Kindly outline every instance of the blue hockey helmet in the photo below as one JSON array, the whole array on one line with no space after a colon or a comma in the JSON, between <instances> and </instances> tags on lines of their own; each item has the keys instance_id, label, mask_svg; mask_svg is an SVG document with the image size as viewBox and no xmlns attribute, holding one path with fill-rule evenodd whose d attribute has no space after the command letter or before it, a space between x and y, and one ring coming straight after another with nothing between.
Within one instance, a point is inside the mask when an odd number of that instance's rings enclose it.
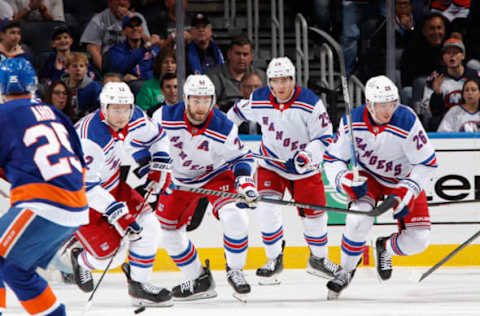
<instances>
[{"instance_id":1,"label":"blue hockey helmet","mask_svg":"<svg viewBox=\"0 0 480 316\"><path fill-rule=\"evenodd\" d=\"M6 58L0 65L0 94L4 95L21 94L29 94L35 92L37 85L37 78L33 67L30 62L23 58L18 57L16 58Z\"/></svg>"}]
</instances>

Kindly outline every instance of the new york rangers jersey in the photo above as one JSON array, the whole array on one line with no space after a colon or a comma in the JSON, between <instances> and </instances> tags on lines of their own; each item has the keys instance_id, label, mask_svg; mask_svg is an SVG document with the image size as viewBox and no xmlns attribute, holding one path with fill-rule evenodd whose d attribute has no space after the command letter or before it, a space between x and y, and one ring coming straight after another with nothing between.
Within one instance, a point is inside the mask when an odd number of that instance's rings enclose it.
<instances>
[{"instance_id":1,"label":"new york rangers jersey","mask_svg":"<svg viewBox=\"0 0 480 316\"><path fill-rule=\"evenodd\" d=\"M236 171L236 168L241 168L249 174L242 174L251 176L254 162L250 151L239 138L236 126L219 110L213 108L202 127L192 126L185 114L185 104L182 102L175 105L165 106L156 111L153 116L154 121L160 123L166 132L169 140L169 152L172 159L172 171L174 184L188 185L192 187L201 187L216 176L228 170Z\"/></svg>"},{"instance_id":2,"label":"new york rangers jersey","mask_svg":"<svg viewBox=\"0 0 480 316\"><path fill-rule=\"evenodd\" d=\"M354 133L355 147L359 170L365 171L373 176L379 183L388 187L396 187L397 183L403 179L409 180L415 184L417 193L424 189L427 182L432 178L434 171L437 166L435 152L416 114L407 106L399 105L396 109L390 122L380 126L372 124L367 107L364 105L352 110L352 125ZM342 170L346 169L351 159L351 139L346 116L343 116L337 133L332 143L324 155L325 170L330 183L336 183L336 176Z\"/></svg>"},{"instance_id":3,"label":"new york rangers jersey","mask_svg":"<svg viewBox=\"0 0 480 316\"><path fill-rule=\"evenodd\" d=\"M148 148L151 156L161 156L168 157L168 149L164 131L160 126L152 121L139 107L135 106L133 115L125 128L118 132L113 131L104 121L104 116L100 109L86 116L76 124L77 132L79 134L84 152L86 164L86 185L88 201L90 207L100 212L104 212L107 207L115 200L109 192L113 190L118 186L120 179L120 167L126 160L127 155L131 155L134 151Z\"/></svg>"},{"instance_id":4,"label":"new york rangers jersey","mask_svg":"<svg viewBox=\"0 0 480 316\"><path fill-rule=\"evenodd\" d=\"M9 101L0 105L0 124L2 128L0 135L0 168L3 168L7 179L11 185L11 194L10 198L12 207L28 208L40 216L50 221L63 226L74 227L88 223L88 209L83 176L85 166L80 142L68 118L54 107L26 98L22 98Z\"/></svg>"},{"instance_id":5,"label":"new york rangers jersey","mask_svg":"<svg viewBox=\"0 0 480 316\"><path fill-rule=\"evenodd\" d=\"M440 132L478 132L480 129L480 111L470 112L460 105L450 108L443 118L441 122L437 131Z\"/></svg>"},{"instance_id":6,"label":"new york rangers jersey","mask_svg":"<svg viewBox=\"0 0 480 316\"><path fill-rule=\"evenodd\" d=\"M324 151L331 142L332 132L331 122L321 99L310 90L305 88L296 87L293 97L286 104L278 104L267 86L254 91L249 100L238 100L228 113L228 117L238 125L245 121L254 121L260 125L263 135L259 150L260 154L284 160L291 159L298 150L308 150L313 156L314 162L321 162ZM312 171L302 174L288 172L285 164L266 160L260 160L258 165L275 172L287 179L294 180L308 177L319 171Z\"/></svg>"}]
</instances>

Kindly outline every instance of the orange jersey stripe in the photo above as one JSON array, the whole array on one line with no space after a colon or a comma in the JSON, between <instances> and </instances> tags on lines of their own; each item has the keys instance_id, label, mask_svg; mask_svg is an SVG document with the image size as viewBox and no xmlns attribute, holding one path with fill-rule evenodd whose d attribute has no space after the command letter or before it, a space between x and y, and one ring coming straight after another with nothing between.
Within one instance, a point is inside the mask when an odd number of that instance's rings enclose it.
<instances>
[{"instance_id":1,"label":"orange jersey stripe","mask_svg":"<svg viewBox=\"0 0 480 316\"><path fill-rule=\"evenodd\" d=\"M55 295L48 284L44 291L38 296L29 300L23 301L21 303L25 310L31 315L40 313L46 311L52 307L56 303L57 299Z\"/></svg>"},{"instance_id":2,"label":"orange jersey stripe","mask_svg":"<svg viewBox=\"0 0 480 316\"><path fill-rule=\"evenodd\" d=\"M69 191L47 183L32 183L17 187L11 190L11 203L12 205L19 201L28 201L34 199L42 199L70 207L75 208L82 208L87 206L87 199L85 189L85 187L77 191Z\"/></svg>"},{"instance_id":3,"label":"orange jersey stripe","mask_svg":"<svg viewBox=\"0 0 480 316\"><path fill-rule=\"evenodd\" d=\"M0 288L0 309L5 309L6 307L6 289L4 288Z\"/></svg>"},{"instance_id":4,"label":"orange jersey stripe","mask_svg":"<svg viewBox=\"0 0 480 316\"><path fill-rule=\"evenodd\" d=\"M23 231L23 227L29 223L29 222L35 215L31 210L25 209L22 213L17 216L14 222L10 226L6 233L4 233L0 241L0 256L5 257L8 253L11 247L15 242L19 235Z\"/></svg>"}]
</instances>

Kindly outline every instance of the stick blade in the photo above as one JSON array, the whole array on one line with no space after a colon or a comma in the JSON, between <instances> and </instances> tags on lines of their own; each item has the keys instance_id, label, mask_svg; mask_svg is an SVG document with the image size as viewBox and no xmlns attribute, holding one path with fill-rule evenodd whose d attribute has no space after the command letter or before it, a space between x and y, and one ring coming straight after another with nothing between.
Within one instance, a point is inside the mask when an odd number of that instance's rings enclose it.
<instances>
[{"instance_id":1,"label":"stick blade","mask_svg":"<svg viewBox=\"0 0 480 316\"><path fill-rule=\"evenodd\" d=\"M387 199L383 201L380 205L368 213L369 216L375 217L380 215L384 213L390 209L394 207L397 202L396 198L392 195L390 195Z\"/></svg>"}]
</instances>

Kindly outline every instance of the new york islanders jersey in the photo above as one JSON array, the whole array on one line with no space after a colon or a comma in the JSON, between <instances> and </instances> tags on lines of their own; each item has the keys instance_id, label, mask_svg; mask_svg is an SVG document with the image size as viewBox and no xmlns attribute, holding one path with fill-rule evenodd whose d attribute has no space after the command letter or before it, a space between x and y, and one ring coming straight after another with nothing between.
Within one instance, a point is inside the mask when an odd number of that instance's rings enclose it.
<instances>
[{"instance_id":1,"label":"new york islanders jersey","mask_svg":"<svg viewBox=\"0 0 480 316\"><path fill-rule=\"evenodd\" d=\"M3 168L7 179L11 185L10 199L12 207L28 208L40 216L50 221L63 226L74 227L88 223L88 209L84 181L84 170L85 166L80 142L69 119L54 107L26 98L19 98L0 105L0 125L2 129L0 136L0 168Z\"/></svg>"},{"instance_id":2,"label":"new york islanders jersey","mask_svg":"<svg viewBox=\"0 0 480 316\"><path fill-rule=\"evenodd\" d=\"M261 126L262 134L262 140L259 150L260 154L284 160L291 159L298 150L308 150L312 155L315 163L322 162L323 153L331 141L332 131L331 122L321 99L310 90L305 88L296 87L293 97L286 104L278 104L267 86L254 91L249 100L238 100L228 113L228 117L238 125L245 121L255 121ZM310 171L302 175L288 172L285 164L266 160L260 160L258 165L273 171L290 180L294 180L309 177L317 171Z\"/></svg>"},{"instance_id":3,"label":"new york islanders jersey","mask_svg":"<svg viewBox=\"0 0 480 316\"><path fill-rule=\"evenodd\" d=\"M162 125L167 134L169 141L169 152L172 159L172 166L173 182L177 184L188 185L192 187L200 187L216 176L223 172L241 167L248 171L251 176L254 162L251 153L239 138L236 126L221 112L213 108L201 129L191 125L184 112L186 106L183 102L175 105L165 106L156 111L153 116L154 120Z\"/></svg>"},{"instance_id":4,"label":"new york islanders jersey","mask_svg":"<svg viewBox=\"0 0 480 316\"><path fill-rule=\"evenodd\" d=\"M399 105L396 109L390 122L379 126L372 123L367 109L365 105L352 110L352 123L355 147L359 170L365 171L373 176L379 183L388 187L396 187L397 183L403 179L411 180L416 186L417 193L424 189L427 182L432 178L434 171L437 166L435 152L416 114L407 106ZM336 176L342 170L346 169L351 159L351 139L346 116L342 117L336 136L324 155L324 164L326 173L330 183L336 183Z\"/></svg>"},{"instance_id":5,"label":"new york islanders jersey","mask_svg":"<svg viewBox=\"0 0 480 316\"><path fill-rule=\"evenodd\" d=\"M478 132L480 129L480 111L470 112L466 110L463 106L459 105L450 108L443 118L441 122L437 131L440 132Z\"/></svg>"},{"instance_id":6,"label":"new york islanders jersey","mask_svg":"<svg viewBox=\"0 0 480 316\"><path fill-rule=\"evenodd\" d=\"M86 166L86 184L89 206L102 213L114 200L113 196L108 192L113 190L118 186L120 179L120 167L126 160L127 155L131 155L135 150L148 148L152 157L155 156L168 157L168 148L163 129L149 118L146 115L139 107L135 106L133 114L127 126L117 133L110 128L104 121L104 116L100 109L86 116L76 124L77 131L80 137L85 156Z\"/></svg>"}]
</instances>

